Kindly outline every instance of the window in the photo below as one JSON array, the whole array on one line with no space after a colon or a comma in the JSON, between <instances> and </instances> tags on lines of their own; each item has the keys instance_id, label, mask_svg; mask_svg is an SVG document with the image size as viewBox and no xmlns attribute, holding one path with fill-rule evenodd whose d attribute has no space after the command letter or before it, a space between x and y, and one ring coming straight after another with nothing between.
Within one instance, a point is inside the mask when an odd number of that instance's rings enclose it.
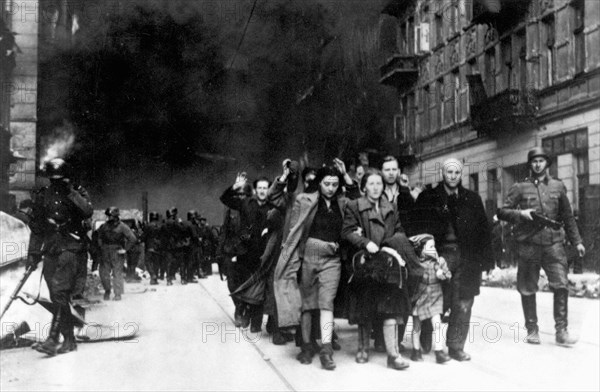
<instances>
[{"instance_id":1,"label":"window","mask_svg":"<svg viewBox=\"0 0 600 392\"><path fill-rule=\"evenodd\" d=\"M572 26L573 26L574 48L575 74L583 72L585 68L585 46L584 23L584 10L585 2L582 0L578 0L571 3L573 19Z\"/></svg>"},{"instance_id":2,"label":"window","mask_svg":"<svg viewBox=\"0 0 600 392\"><path fill-rule=\"evenodd\" d=\"M479 191L479 175L478 173L474 173L469 176L469 189L473 191L478 193Z\"/></svg>"},{"instance_id":3,"label":"window","mask_svg":"<svg viewBox=\"0 0 600 392\"><path fill-rule=\"evenodd\" d=\"M436 83L437 92L439 107L437 119L437 125L436 129L441 129L444 119L444 107L446 99L445 95L444 86L444 78L439 78Z\"/></svg>"},{"instance_id":4,"label":"window","mask_svg":"<svg viewBox=\"0 0 600 392\"><path fill-rule=\"evenodd\" d=\"M421 130L424 134L428 134L429 132L430 123L429 118L430 120L430 114L429 110L430 106L430 90L429 85L424 85L422 91L422 101L421 103L423 112L422 115Z\"/></svg>"},{"instance_id":5,"label":"window","mask_svg":"<svg viewBox=\"0 0 600 392\"><path fill-rule=\"evenodd\" d=\"M408 21L407 29L406 34L408 38L407 39L407 43L406 52L404 53L410 54L414 54L415 42L415 28L414 19L410 18Z\"/></svg>"},{"instance_id":6,"label":"window","mask_svg":"<svg viewBox=\"0 0 600 392\"><path fill-rule=\"evenodd\" d=\"M545 65L546 71L544 77L545 86L549 86L553 84L556 78L556 65L555 44L555 23L554 16L552 15L545 19L543 23L543 35L545 39L542 44L545 52Z\"/></svg>"},{"instance_id":7,"label":"window","mask_svg":"<svg viewBox=\"0 0 600 392\"><path fill-rule=\"evenodd\" d=\"M454 123L458 123L461 116L460 112L461 108L460 101L461 88L460 77L459 69L457 68L452 72L453 82L453 121Z\"/></svg>"},{"instance_id":8,"label":"window","mask_svg":"<svg viewBox=\"0 0 600 392\"><path fill-rule=\"evenodd\" d=\"M496 94L496 56L495 49L493 48L485 52L485 79L486 91L488 96L492 96Z\"/></svg>"},{"instance_id":9,"label":"window","mask_svg":"<svg viewBox=\"0 0 600 392\"><path fill-rule=\"evenodd\" d=\"M512 59L512 49L511 38L510 36L501 42L501 47L502 65L501 63L502 75L503 89L510 89L512 85L512 70L513 66Z\"/></svg>"},{"instance_id":10,"label":"window","mask_svg":"<svg viewBox=\"0 0 600 392\"><path fill-rule=\"evenodd\" d=\"M444 41L443 34L443 20L442 16L440 12L437 12L435 16L435 35L436 39L435 42L435 46L441 45Z\"/></svg>"},{"instance_id":11,"label":"window","mask_svg":"<svg viewBox=\"0 0 600 392\"><path fill-rule=\"evenodd\" d=\"M514 37L513 43L515 47L515 53L518 57L517 76L513 82L514 83L518 83L519 89L524 92L528 89L527 80L527 64L526 57L527 53L526 46L526 35L525 28L517 33Z\"/></svg>"},{"instance_id":12,"label":"window","mask_svg":"<svg viewBox=\"0 0 600 392\"><path fill-rule=\"evenodd\" d=\"M400 36L398 41L399 43L399 47L398 49L400 54L407 54L408 52L407 48L408 44L408 40L406 23L402 23L404 24L401 24L399 30L399 34Z\"/></svg>"}]
</instances>

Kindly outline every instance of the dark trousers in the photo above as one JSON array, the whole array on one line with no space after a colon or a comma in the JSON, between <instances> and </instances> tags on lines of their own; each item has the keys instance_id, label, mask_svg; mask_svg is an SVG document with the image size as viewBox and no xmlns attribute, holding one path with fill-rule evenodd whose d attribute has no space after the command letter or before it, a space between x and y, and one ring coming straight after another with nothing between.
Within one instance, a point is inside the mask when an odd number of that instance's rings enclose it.
<instances>
[{"instance_id":1,"label":"dark trousers","mask_svg":"<svg viewBox=\"0 0 600 392\"><path fill-rule=\"evenodd\" d=\"M162 255L158 252L154 251L146 251L145 258L146 263L146 267L152 279L157 279L161 267L161 263L163 259Z\"/></svg>"},{"instance_id":2,"label":"dark trousers","mask_svg":"<svg viewBox=\"0 0 600 392\"><path fill-rule=\"evenodd\" d=\"M82 259L81 252L76 253L69 251L64 251L56 255L46 255L44 258L44 264L43 275L48 287L50 295L50 299L56 304L60 306L66 306L70 303L71 297L75 289L80 269L80 263Z\"/></svg>"},{"instance_id":3,"label":"dark trousers","mask_svg":"<svg viewBox=\"0 0 600 392\"><path fill-rule=\"evenodd\" d=\"M80 252L75 255L78 259L77 264L77 275L75 287L73 291L73 297L82 297L84 293L86 285L87 279L87 268L88 258L87 252Z\"/></svg>"},{"instance_id":4,"label":"dark trousers","mask_svg":"<svg viewBox=\"0 0 600 392\"><path fill-rule=\"evenodd\" d=\"M472 307L474 303L474 297L468 298L459 298L456 294L452 300L450 317L448 325L447 338L447 347L454 350L464 350L464 348L468 335L470 323Z\"/></svg>"},{"instance_id":5,"label":"dark trousers","mask_svg":"<svg viewBox=\"0 0 600 392\"><path fill-rule=\"evenodd\" d=\"M481 278L470 275L470 270L465 266L465 262L461 257L458 247L454 246L443 246L440 253L446 260L453 275L449 282L444 287L444 311L449 308L450 312L447 335L447 348L454 350L463 350L467 339L470 325L471 313L474 302L474 294L470 296L463 285L473 284L469 280Z\"/></svg>"}]
</instances>

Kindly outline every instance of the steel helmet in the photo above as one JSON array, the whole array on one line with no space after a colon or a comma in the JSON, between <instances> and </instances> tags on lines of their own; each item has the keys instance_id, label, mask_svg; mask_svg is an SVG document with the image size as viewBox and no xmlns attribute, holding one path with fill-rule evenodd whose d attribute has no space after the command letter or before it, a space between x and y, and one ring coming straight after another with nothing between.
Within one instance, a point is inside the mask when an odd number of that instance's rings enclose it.
<instances>
[{"instance_id":1,"label":"steel helmet","mask_svg":"<svg viewBox=\"0 0 600 392\"><path fill-rule=\"evenodd\" d=\"M69 176L69 167L67 163L63 159L59 158L55 158L50 160L45 163L44 170L45 176L51 179L61 179Z\"/></svg>"},{"instance_id":2,"label":"steel helmet","mask_svg":"<svg viewBox=\"0 0 600 392\"><path fill-rule=\"evenodd\" d=\"M172 207L166 211L166 215L168 219L169 218L173 217L177 215L178 211L176 207Z\"/></svg>"},{"instance_id":3,"label":"steel helmet","mask_svg":"<svg viewBox=\"0 0 600 392\"><path fill-rule=\"evenodd\" d=\"M188 221L192 221L194 219L198 216L198 212L195 210L191 210L187 212L187 217Z\"/></svg>"},{"instance_id":4,"label":"steel helmet","mask_svg":"<svg viewBox=\"0 0 600 392\"><path fill-rule=\"evenodd\" d=\"M528 163L530 163L534 158L539 157L543 157L547 162L549 166L551 162L550 158L550 154L542 147L534 147L533 149L528 152Z\"/></svg>"},{"instance_id":5,"label":"steel helmet","mask_svg":"<svg viewBox=\"0 0 600 392\"><path fill-rule=\"evenodd\" d=\"M105 211L106 216L119 217L120 213L119 208L115 206L110 206L112 207L108 207Z\"/></svg>"}]
</instances>

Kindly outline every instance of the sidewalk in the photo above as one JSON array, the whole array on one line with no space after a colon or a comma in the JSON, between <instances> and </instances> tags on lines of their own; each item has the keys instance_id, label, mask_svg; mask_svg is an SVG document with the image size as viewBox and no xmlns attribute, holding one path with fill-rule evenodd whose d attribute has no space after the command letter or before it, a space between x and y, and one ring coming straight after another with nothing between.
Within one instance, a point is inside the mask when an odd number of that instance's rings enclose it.
<instances>
[{"instance_id":1,"label":"sidewalk","mask_svg":"<svg viewBox=\"0 0 600 392\"><path fill-rule=\"evenodd\" d=\"M511 290L484 288L475 302L473 313L473 337L465 349L474 359L464 364L452 361L444 365L437 365L432 354L425 355L422 363L412 363L408 370L396 371L386 368L386 354L372 352L369 363L361 365L354 363L357 329L343 320L336 320L342 350L333 355L338 367L332 372L322 370L317 356L311 365L301 365L294 357L299 351L292 342L284 346L274 346L265 331L260 336L232 327L233 305L228 295L226 284L215 274L199 284L144 286L148 283L126 285L126 292L121 302L108 301L88 312L87 320L110 325L116 323L139 329L139 339L135 341L80 344L77 352L50 359L28 348L3 351L0 356L1 390L214 390L225 391L346 390L350 391L381 390L599 390L600 384L598 377L599 360L598 331L599 308L596 300L570 298L571 330L583 340L573 348L558 347L554 344L551 294L541 292L538 301L543 344L538 347L515 341L515 331L524 339L524 330L517 330L512 324L522 322L518 293ZM144 288L157 290L138 294Z\"/></svg>"}]
</instances>

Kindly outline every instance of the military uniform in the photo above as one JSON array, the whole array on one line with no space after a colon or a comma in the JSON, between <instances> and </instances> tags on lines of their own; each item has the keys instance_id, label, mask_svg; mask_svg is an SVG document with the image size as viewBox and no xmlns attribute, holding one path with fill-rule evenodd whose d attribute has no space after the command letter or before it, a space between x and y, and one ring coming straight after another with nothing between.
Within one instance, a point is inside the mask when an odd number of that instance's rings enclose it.
<instances>
[{"instance_id":1,"label":"military uniform","mask_svg":"<svg viewBox=\"0 0 600 392\"><path fill-rule=\"evenodd\" d=\"M82 187L74 187L67 183L59 183L53 182L49 187L43 188L35 194L31 220L29 225L31 229L29 248L29 265L34 267L43 256L44 264L43 275L46 281L50 294L50 298L57 307L52 322L48 340L38 347L38 351L53 355L59 352L67 352L76 349L73 330L74 326L70 323L70 302L76 286L77 277L82 267L80 264L87 259L87 239L83 221L91 217L93 210L88 194ZM58 347L58 333L63 333L65 340L62 346Z\"/></svg>"},{"instance_id":2,"label":"military uniform","mask_svg":"<svg viewBox=\"0 0 600 392\"><path fill-rule=\"evenodd\" d=\"M179 268L182 284L186 284L188 278L191 253L191 246L193 238L193 232L189 224L186 224L175 215L171 215L167 220L164 227L166 239L167 273L167 284L170 285L174 279L178 268Z\"/></svg>"},{"instance_id":3,"label":"military uniform","mask_svg":"<svg viewBox=\"0 0 600 392\"><path fill-rule=\"evenodd\" d=\"M98 229L98 241L101 248L102 256L102 261L100 267L100 276L105 292L105 299L109 299L111 288L111 271L113 276L113 281L115 300L119 300L124 290L124 278L123 273L127 251L137 242L137 239L129 227L124 223L118 220L114 221L109 220Z\"/></svg>"},{"instance_id":4,"label":"military uniform","mask_svg":"<svg viewBox=\"0 0 600 392\"><path fill-rule=\"evenodd\" d=\"M162 243L164 234L162 224L156 220L157 221L150 221L146 226L143 232L141 240L145 245L145 259L146 267L151 277L151 284L157 284L157 279L161 264L164 258L162 252Z\"/></svg>"},{"instance_id":5,"label":"military uniform","mask_svg":"<svg viewBox=\"0 0 600 392\"><path fill-rule=\"evenodd\" d=\"M540 179L531 178L512 186L503 206L498 212L499 218L516 224L514 237L516 241L516 252L518 260L517 288L522 297L522 301L528 333L538 334L535 294L538 289L540 268L544 269L548 278L550 288L554 291L554 315L557 334L564 333L567 327L568 265L564 247L565 234L573 245L582 243L566 192L566 187L560 180L554 179L547 175ZM523 217L520 210L532 209L550 219L564 223L564 227L547 227Z\"/></svg>"}]
</instances>

